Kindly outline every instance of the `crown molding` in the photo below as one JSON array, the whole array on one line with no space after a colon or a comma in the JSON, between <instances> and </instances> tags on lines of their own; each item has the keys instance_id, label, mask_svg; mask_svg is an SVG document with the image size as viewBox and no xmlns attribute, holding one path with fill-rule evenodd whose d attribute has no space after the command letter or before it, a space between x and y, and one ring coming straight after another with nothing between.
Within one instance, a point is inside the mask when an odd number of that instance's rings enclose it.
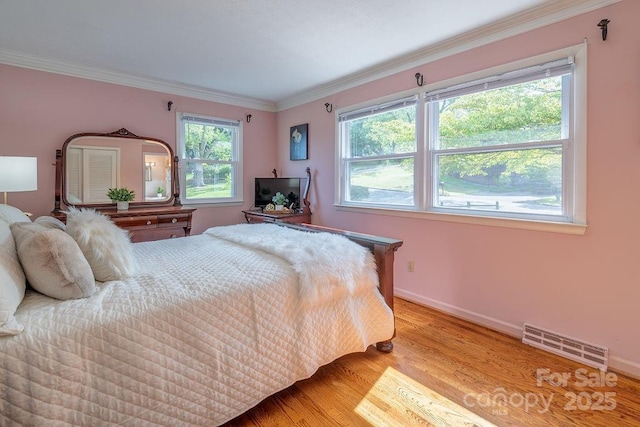
<instances>
[{"instance_id":1,"label":"crown molding","mask_svg":"<svg viewBox=\"0 0 640 427\"><path fill-rule=\"evenodd\" d=\"M271 112L281 111L313 101L422 65L459 53L548 25L616 3L622 0L559 0L550 3L546 3L523 12L439 43L396 58L323 85L318 86L278 102L270 102L212 90L200 87L192 86L100 69L81 66L0 49L0 63L15 66L132 87L203 100Z\"/></svg>"},{"instance_id":2,"label":"crown molding","mask_svg":"<svg viewBox=\"0 0 640 427\"><path fill-rule=\"evenodd\" d=\"M547 3L480 28L446 40L442 42L380 64L362 71L314 88L278 102L275 107L278 112L323 98L403 71L460 53L552 24L619 2L620 0L560 0L552 3ZM576 43L584 41L584 36L579 36Z\"/></svg>"},{"instance_id":3,"label":"crown molding","mask_svg":"<svg viewBox=\"0 0 640 427\"><path fill-rule=\"evenodd\" d=\"M276 112L276 104L274 103L211 90L203 88L142 77L94 68L81 66L0 49L0 63L25 68L92 80L159 92L237 106L272 112Z\"/></svg>"}]
</instances>

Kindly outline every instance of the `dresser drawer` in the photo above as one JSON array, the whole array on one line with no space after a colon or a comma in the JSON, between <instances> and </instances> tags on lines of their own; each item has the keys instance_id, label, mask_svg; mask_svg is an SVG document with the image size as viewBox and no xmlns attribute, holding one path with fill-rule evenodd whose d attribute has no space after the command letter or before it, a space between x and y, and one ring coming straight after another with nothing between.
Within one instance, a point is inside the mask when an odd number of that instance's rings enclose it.
<instances>
[{"instance_id":1,"label":"dresser drawer","mask_svg":"<svg viewBox=\"0 0 640 427\"><path fill-rule=\"evenodd\" d=\"M161 206L159 207L139 207L131 208L127 211L117 211L113 209L109 209L99 210L100 213L109 217L114 224L123 229L128 231L132 242L139 242L184 237L190 235L192 218L192 215L195 209L170 206ZM65 223L66 215L60 213L56 216Z\"/></svg>"},{"instance_id":2,"label":"dresser drawer","mask_svg":"<svg viewBox=\"0 0 640 427\"><path fill-rule=\"evenodd\" d=\"M154 228L158 226L158 217L155 215L149 215L145 216L140 216L122 217L112 218L113 222L120 227L131 230L146 228Z\"/></svg>"},{"instance_id":3,"label":"dresser drawer","mask_svg":"<svg viewBox=\"0 0 640 427\"><path fill-rule=\"evenodd\" d=\"M175 214L173 215L158 215L157 219L159 228L172 227L185 227L189 225L190 214Z\"/></svg>"}]
</instances>

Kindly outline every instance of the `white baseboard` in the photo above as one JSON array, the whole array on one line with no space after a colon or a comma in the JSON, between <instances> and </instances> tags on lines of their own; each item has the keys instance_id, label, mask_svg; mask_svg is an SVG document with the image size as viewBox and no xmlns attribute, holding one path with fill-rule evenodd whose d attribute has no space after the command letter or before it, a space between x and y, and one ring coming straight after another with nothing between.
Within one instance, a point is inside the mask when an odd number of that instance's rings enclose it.
<instances>
[{"instance_id":1,"label":"white baseboard","mask_svg":"<svg viewBox=\"0 0 640 427\"><path fill-rule=\"evenodd\" d=\"M463 319L509 335L519 339L522 339L522 326L509 323L477 313L419 295L411 292L395 288L394 295L409 301L428 306Z\"/></svg>"},{"instance_id":2,"label":"white baseboard","mask_svg":"<svg viewBox=\"0 0 640 427\"><path fill-rule=\"evenodd\" d=\"M617 372L639 380L640 380L640 364L632 361L615 356L609 355L609 367L613 370Z\"/></svg>"},{"instance_id":3,"label":"white baseboard","mask_svg":"<svg viewBox=\"0 0 640 427\"><path fill-rule=\"evenodd\" d=\"M394 293L397 297L444 312L463 319L509 335L518 339L522 339L522 326L509 323L446 303L425 297L412 292L396 288ZM633 378L640 379L640 364L629 360L618 357L610 354L609 359L609 368L619 373L629 376Z\"/></svg>"}]
</instances>

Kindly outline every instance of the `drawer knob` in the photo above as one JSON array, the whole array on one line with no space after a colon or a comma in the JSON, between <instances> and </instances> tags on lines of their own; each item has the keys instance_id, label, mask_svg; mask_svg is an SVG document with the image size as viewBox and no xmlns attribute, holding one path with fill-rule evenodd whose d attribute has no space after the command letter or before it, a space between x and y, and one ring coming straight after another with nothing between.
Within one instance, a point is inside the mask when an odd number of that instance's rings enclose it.
<instances>
[{"instance_id":1,"label":"drawer knob","mask_svg":"<svg viewBox=\"0 0 640 427\"><path fill-rule=\"evenodd\" d=\"M147 220L146 225L151 225L152 222L149 220Z\"/></svg>"},{"instance_id":2,"label":"drawer knob","mask_svg":"<svg viewBox=\"0 0 640 427\"><path fill-rule=\"evenodd\" d=\"M175 224L178 220L175 218L174 218L170 221Z\"/></svg>"}]
</instances>

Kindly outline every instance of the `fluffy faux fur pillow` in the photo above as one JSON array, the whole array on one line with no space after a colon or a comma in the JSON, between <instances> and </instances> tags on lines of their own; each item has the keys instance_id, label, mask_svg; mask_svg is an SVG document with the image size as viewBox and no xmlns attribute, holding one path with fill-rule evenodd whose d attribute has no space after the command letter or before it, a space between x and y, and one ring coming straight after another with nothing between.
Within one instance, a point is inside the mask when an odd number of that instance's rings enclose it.
<instances>
[{"instance_id":1,"label":"fluffy faux fur pillow","mask_svg":"<svg viewBox=\"0 0 640 427\"><path fill-rule=\"evenodd\" d=\"M90 265L96 280L102 281L117 280L131 275L135 272L136 266L133 254L133 248L126 230L119 228L107 217L92 209L79 209L71 208L67 214L67 222L66 231L77 242Z\"/></svg>"},{"instance_id":2,"label":"fluffy faux fur pillow","mask_svg":"<svg viewBox=\"0 0 640 427\"><path fill-rule=\"evenodd\" d=\"M13 236L9 227L4 221L0 221L0 336L5 335L15 335L19 333L23 330L23 325L19 324L14 317L14 315L25 294L25 276L19 261Z\"/></svg>"},{"instance_id":3,"label":"fluffy faux fur pillow","mask_svg":"<svg viewBox=\"0 0 640 427\"><path fill-rule=\"evenodd\" d=\"M48 228L41 225L30 223L15 223L11 225L11 231L15 240L18 256L28 282L36 290L48 296L62 300L82 298L90 296L96 291L95 281L91 268L80 249L74 240L62 230Z\"/></svg>"}]
</instances>

